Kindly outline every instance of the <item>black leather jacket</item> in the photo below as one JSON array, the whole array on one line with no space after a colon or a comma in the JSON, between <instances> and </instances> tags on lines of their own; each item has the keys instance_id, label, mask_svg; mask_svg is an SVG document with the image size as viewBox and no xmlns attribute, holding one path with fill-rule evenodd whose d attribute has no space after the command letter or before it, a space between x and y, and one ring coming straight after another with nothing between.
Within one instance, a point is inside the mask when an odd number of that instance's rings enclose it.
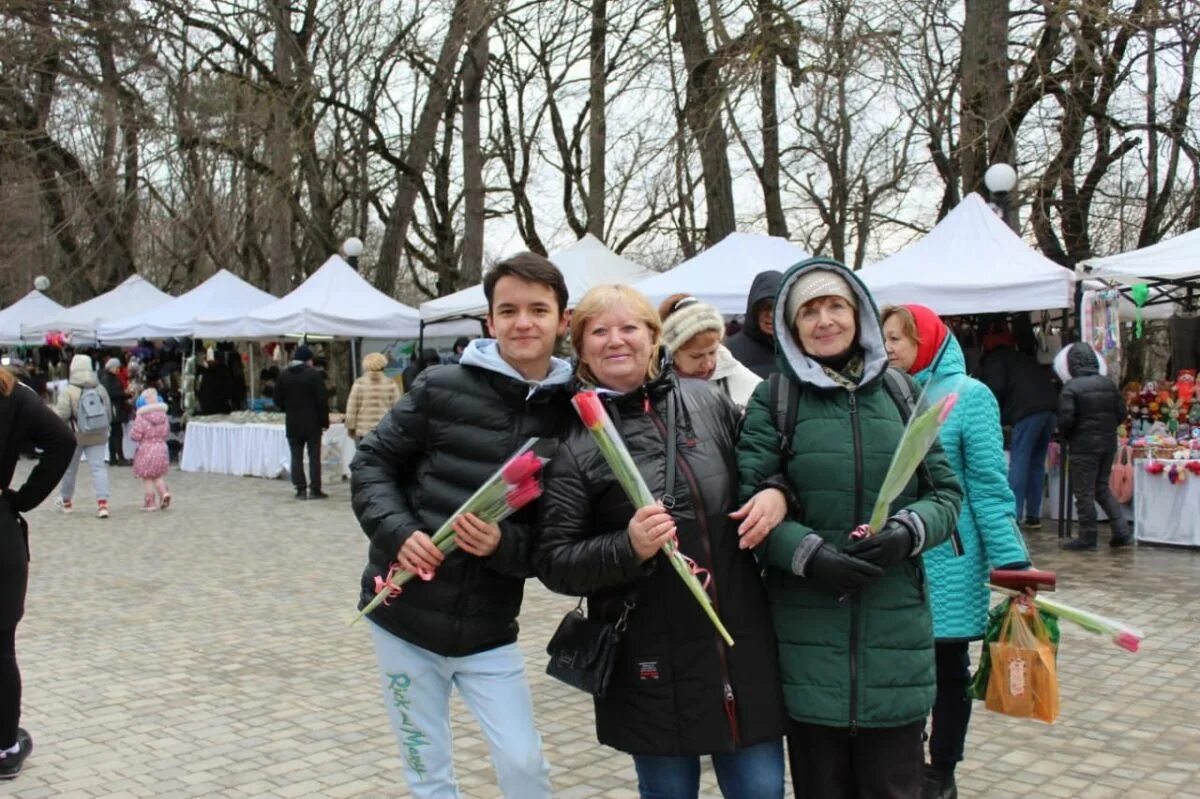
<instances>
[{"instance_id":1,"label":"black leather jacket","mask_svg":"<svg viewBox=\"0 0 1200 799\"><path fill-rule=\"evenodd\" d=\"M690 755L730 751L781 736L783 709L775 643L763 586L752 553L738 548L737 523L727 517L736 508L737 474L734 453L738 415L732 404L709 383L692 379L677 380L670 371L634 392L604 400L652 494L663 497L666 481L666 442L669 395L676 397L677 474L671 513L676 521L681 550L713 575L709 595L737 645L728 648L666 558L660 554L643 564L638 562L625 529L634 511L587 429L576 420L549 466L542 504L541 536L533 558L539 578L554 591L588 598L589 618L617 620L627 597L635 598L607 697L596 702L597 735L601 743L635 754Z\"/></svg>"},{"instance_id":2,"label":"black leather jacket","mask_svg":"<svg viewBox=\"0 0 1200 799\"><path fill-rule=\"evenodd\" d=\"M369 561L362 575L360 609L375 595L375 576L384 577L407 537L416 530L432 535L529 437L556 438L572 415L567 385L545 388L532 393L527 383L480 367L456 365L431 367L422 372L412 388L361 443L352 464L352 506L370 542ZM529 557L536 511L527 509L502 522L500 549L483 559L458 550L448 556L431 581L410 580L400 595L372 612L370 619L404 640L443 656L465 656L516 641L524 581L531 573Z\"/></svg>"}]
</instances>

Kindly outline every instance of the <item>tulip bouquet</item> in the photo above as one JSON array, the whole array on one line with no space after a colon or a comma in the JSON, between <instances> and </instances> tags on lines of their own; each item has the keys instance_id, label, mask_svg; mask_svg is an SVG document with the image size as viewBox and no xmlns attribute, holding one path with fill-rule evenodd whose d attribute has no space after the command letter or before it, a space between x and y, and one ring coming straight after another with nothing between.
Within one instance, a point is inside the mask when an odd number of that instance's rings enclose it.
<instances>
[{"instance_id":1,"label":"tulip bouquet","mask_svg":"<svg viewBox=\"0 0 1200 799\"><path fill-rule=\"evenodd\" d=\"M640 508L654 505L655 501L615 426L609 417L595 391L584 391L576 394L572 402L579 416L592 435L602 455L635 508ZM673 539L663 545L662 552L693 595L727 644L733 646L734 642L716 612L704 586L698 578L695 563L680 551L677 540ZM675 431L668 431L669 436Z\"/></svg>"},{"instance_id":2,"label":"tulip bouquet","mask_svg":"<svg viewBox=\"0 0 1200 799\"><path fill-rule=\"evenodd\" d=\"M432 534L431 540L443 554L448 554L457 548L453 522L461 516L470 512L485 522L496 524L538 498L543 491L538 476L544 462L532 450L539 439L531 438ZM400 568L394 563L385 578L375 577L376 595L351 622L357 621L402 592L402 586L416 576L428 581L434 577L432 573L417 574Z\"/></svg>"},{"instance_id":3,"label":"tulip bouquet","mask_svg":"<svg viewBox=\"0 0 1200 799\"><path fill-rule=\"evenodd\" d=\"M1141 631L1122 622L1082 609L1077 608L1047 597L1038 592L1031 600L1041 610L1057 618L1070 621L1088 631L1109 637L1115 645L1134 653L1138 652L1144 635ZM990 583L987 585L994 591L1010 596L1020 596L1018 592Z\"/></svg>"},{"instance_id":4,"label":"tulip bouquet","mask_svg":"<svg viewBox=\"0 0 1200 799\"><path fill-rule=\"evenodd\" d=\"M860 539L871 535L882 527L888 516L892 504L900 495L938 437L939 431L957 402L957 392L951 391L922 411L911 416L891 461L872 511L868 524L859 526L852 534L853 538ZM918 399L918 407L922 404Z\"/></svg>"}]
</instances>

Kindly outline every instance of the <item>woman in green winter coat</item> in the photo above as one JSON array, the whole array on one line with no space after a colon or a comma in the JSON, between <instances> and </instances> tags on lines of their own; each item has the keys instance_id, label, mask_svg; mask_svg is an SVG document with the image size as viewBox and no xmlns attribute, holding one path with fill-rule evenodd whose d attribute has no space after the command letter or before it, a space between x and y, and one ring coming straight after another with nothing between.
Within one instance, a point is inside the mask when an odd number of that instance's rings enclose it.
<instances>
[{"instance_id":1,"label":"woman in green winter coat","mask_svg":"<svg viewBox=\"0 0 1200 799\"><path fill-rule=\"evenodd\" d=\"M759 544L776 632L789 727L788 748L795 793L808 797L917 797L921 791L923 762L922 729L935 697L935 674L932 621L921 554L950 538L963 497L942 449L936 445L894 505L886 522L867 539L854 540L850 532L867 521L910 411L887 369L887 355L873 299L853 273L836 261L815 257L787 271L776 296L774 326L777 357L786 393L769 381L758 386L750 402L737 452L741 497L747 498L766 486L782 487L790 496L789 515ZM776 401L784 392L795 401L794 413Z\"/></svg>"},{"instance_id":2,"label":"woman in green winter coat","mask_svg":"<svg viewBox=\"0 0 1200 799\"><path fill-rule=\"evenodd\" d=\"M963 490L964 500L958 519L956 540L928 551L924 556L933 608L937 685L929 747L931 764L926 773L925 797L938 799L956 796L954 769L962 757L972 703L966 692L970 677L969 642L984 637L990 595L985 585L990 568L1024 569L1029 567L1029 555L1016 521L1015 500L1008 482L997 399L986 385L966 376L965 360L959 344L935 312L920 304L884 308L882 321L891 367L910 373L917 385L934 395L950 390L958 391L958 403L940 431L940 442Z\"/></svg>"}]
</instances>

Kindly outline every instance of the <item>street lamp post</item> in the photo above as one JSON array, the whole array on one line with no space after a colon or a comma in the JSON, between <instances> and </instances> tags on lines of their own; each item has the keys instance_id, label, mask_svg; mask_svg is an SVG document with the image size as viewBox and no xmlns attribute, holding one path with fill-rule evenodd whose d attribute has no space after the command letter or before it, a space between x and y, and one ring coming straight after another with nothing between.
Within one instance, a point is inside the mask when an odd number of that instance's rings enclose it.
<instances>
[{"instance_id":1,"label":"street lamp post","mask_svg":"<svg viewBox=\"0 0 1200 799\"><path fill-rule=\"evenodd\" d=\"M353 269L358 270L358 259L363 250L363 243L358 237L349 237L343 244L343 251L347 258L347 262Z\"/></svg>"},{"instance_id":2,"label":"street lamp post","mask_svg":"<svg viewBox=\"0 0 1200 799\"><path fill-rule=\"evenodd\" d=\"M984 177L984 182L991 198L991 206L996 212L1014 231L1018 228L1010 207L1010 192L1016 187L1017 177L1015 169L1007 163L995 163L988 168Z\"/></svg>"}]
</instances>

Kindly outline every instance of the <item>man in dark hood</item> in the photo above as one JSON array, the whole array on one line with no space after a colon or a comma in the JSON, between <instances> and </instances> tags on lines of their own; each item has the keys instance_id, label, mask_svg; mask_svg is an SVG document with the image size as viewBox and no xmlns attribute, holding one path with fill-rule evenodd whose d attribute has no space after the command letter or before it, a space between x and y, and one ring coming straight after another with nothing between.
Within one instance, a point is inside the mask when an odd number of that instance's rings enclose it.
<instances>
[{"instance_id":1,"label":"man in dark hood","mask_svg":"<svg viewBox=\"0 0 1200 799\"><path fill-rule=\"evenodd\" d=\"M773 320L774 300L782 278L782 273L773 269L759 273L754 279L747 300L747 308L742 330L727 340L726 346L737 360L764 380L777 370L773 338Z\"/></svg>"},{"instance_id":2,"label":"man in dark hood","mask_svg":"<svg viewBox=\"0 0 1200 799\"><path fill-rule=\"evenodd\" d=\"M1054 370L1065 383L1060 397L1057 421L1060 434L1068 444L1069 461L1080 529L1079 537L1063 545L1068 550L1091 550L1097 547L1097 503L1104 509L1112 525L1111 547L1120 547L1134 542L1121 505L1111 493L1108 485L1117 445L1117 428L1126 415L1125 403L1115 384L1106 374L1103 364L1089 344L1078 342L1067 347L1055 357Z\"/></svg>"}]
</instances>

